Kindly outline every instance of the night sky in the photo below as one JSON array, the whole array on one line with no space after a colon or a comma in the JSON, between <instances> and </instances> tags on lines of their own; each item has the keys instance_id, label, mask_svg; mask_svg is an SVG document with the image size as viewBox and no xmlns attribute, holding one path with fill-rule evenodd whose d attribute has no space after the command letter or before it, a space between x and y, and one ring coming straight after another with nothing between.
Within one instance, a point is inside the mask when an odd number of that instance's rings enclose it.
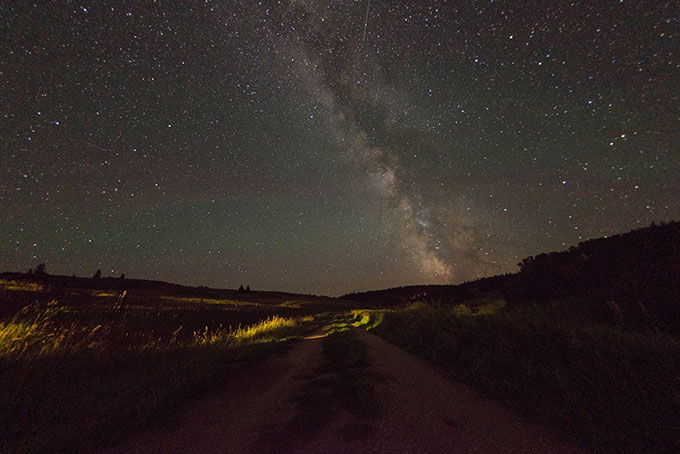
<instances>
[{"instance_id":1,"label":"night sky","mask_svg":"<svg viewBox=\"0 0 680 454\"><path fill-rule=\"evenodd\" d=\"M45 261L49 273L91 276L98 267L104 274L227 288L249 283L254 290L270 289L331 295L410 284L451 283L517 270L517 262L529 255L563 249L578 242L680 217L680 14L676 1L347 1L207 1L5 2L0 6L0 160L0 270L23 271Z\"/></svg>"}]
</instances>

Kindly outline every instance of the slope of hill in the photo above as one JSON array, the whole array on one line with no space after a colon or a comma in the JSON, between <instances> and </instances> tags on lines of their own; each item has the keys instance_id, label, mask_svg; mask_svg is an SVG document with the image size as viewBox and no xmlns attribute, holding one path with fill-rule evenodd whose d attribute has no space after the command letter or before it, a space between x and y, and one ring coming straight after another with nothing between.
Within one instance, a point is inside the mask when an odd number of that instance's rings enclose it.
<instances>
[{"instance_id":1,"label":"slope of hill","mask_svg":"<svg viewBox=\"0 0 680 454\"><path fill-rule=\"evenodd\" d=\"M526 258L520 264L520 273L491 277L452 286L411 286L361 293L348 294L342 297L360 302L369 307L393 307L417 301L454 304L493 292L501 294L511 307L524 307L528 305L553 311L562 315L580 316L592 321L636 328L678 332L680 328L680 222L669 222L643 228L626 233L583 242L565 251L548 253Z\"/></svg>"},{"instance_id":2,"label":"slope of hill","mask_svg":"<svg viewBox=\"0 0 680 454\"><path fill-rule=\"evenodd\" d=\"M150 280L114 278L110 277L94 278L32 273L5 272L0 274L0 318L10 316L27 304L38 302L46 303L54 299L75 304L77 299L90 301L92 297L114 297L126 290L131 299L162 299L167 303L177 302L196 303L223 302L285 307L303 307L318 310L329 310L353 307L356 303L340 299L322 296L298 294L274 291L247 291L231 289L217 289L200 286L195 287Z\"/></svg>"},{"instance_id":3,"label":"slope of hill","mask_svg":"<svg viewBox=\"0 0 680 454\"><path fill-rule=\"evenodd\" d=\"M449 304L470 299L493 291L503 289L516 275L509 274L484 278L455 285L418 285L399 287L387 289L346 294L339 298L360 302L363 307L381 307L388 308L416 302L429 302Z\"/></svg>"}]
</instances>

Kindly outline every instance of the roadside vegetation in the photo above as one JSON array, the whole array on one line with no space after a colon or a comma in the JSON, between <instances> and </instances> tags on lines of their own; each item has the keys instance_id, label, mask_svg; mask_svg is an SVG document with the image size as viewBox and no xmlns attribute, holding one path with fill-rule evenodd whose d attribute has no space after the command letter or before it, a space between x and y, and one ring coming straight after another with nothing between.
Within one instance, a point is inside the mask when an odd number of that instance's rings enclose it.
<instances>
[{"instance_id":1,"label":"roadside vegetation","mask_svg":"<svg viewBox=\"0 0 680 454\"><path fill-rule=\"evenodd\" d=\"M292 308L275 304L249 304L240 300L237 307L233 302L170 300L172 296L148 294L122 302L119 292L86 291L62 292L61 299L45 300L55 295L42 287L13 281L0 292L1 299L23 296L33 302L0 321L0 452L90 452L98 446L114 443L127 435L153 425L167 423L186 401L218 387L249 363L291 346L291 342L308 334L324 323L326 316L313 309Z\"/></svg>"},{"instance_id":2,"label":"roadside vegetation","mask_svg":"<svg viewBox=\"0 0 680 454\"><path fill-rule=\"evenodd\" d=\"M558 427L573 434L595 450L612 452L678 452L680 445L680 339L671 335L654 332L638 332L615 326L579 323L526 306L520 309L506 308L502 298L491 296L453 305L416 303L404 308L392 310L353 311L356 322L373 328L372 332L438 366L455 379L468 383L490 397L502 400L536 422Z\"/></svg>"}]
</instances>

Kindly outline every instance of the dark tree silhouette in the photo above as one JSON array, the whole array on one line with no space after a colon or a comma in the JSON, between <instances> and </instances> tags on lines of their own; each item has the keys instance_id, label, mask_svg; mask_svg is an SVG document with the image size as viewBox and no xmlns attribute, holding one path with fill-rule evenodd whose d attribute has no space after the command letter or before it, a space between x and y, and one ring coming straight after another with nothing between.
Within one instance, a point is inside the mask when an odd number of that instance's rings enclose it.
<instances>
[{"instance_id":1,"label":"dark tree silhouette","mask_svg":"<svg viewBox=\"0 0 680 454\"><path fill-rule=\"evenodd\" d=\"M100 279L101 277L101 269L98 269L93 276L93 279Z\"/></svg>"},{"instance_id":2,"label":"dark tree silhouette","mask_svg":"<svg viewBox=\"0 0 680 454\"><path fill-rule=\"evenodd\" d=\"M249 285L247 285L245 289L246 292L250 292L251 290Z\"/></svg>"},{"instance_id":3,"label":"dark tree silhouette","mask_svg":"<svg viewBox=\"0 0 680 454\"><path fill-rule=\"evenodd\" d=\"M244 290L244 288L242 284L239 286L239 287L238 291L241 292L245 291Z\"/></svg>"},{"instance_id":4,"label":"dark tree silhouette","mask_svg":"<svg viewBox=\"0 0 680 454\"><path fill-rule=\"evenodd\" d=\"M47 276L46 265L45 263L41 263L37 265L35 271L35 275L40 276Z\"/></svg>"},{"instance_id":5,"label":"dark tree silhouette","mask_svg":"<svg viewBox=\"0 0 680 454\"><path fill-rule=\"evenodd\" d=\"M579 304L602 320L609 320L619 324L654 329L660 326L677 329L680 322L680 307L677 302L680 295L680 222L659 223L623 234L582 242L566 251L549 253L527 258L520 263L520 273L511 290L517 300L547 301L552 298L575 297L573 304Z\"/></svg>"},{"instance_id":6,"label":"dark tree silhouette","mask_svg":"<svg viewBox=\"0 0 680 454\"><path fill-rule=\"evenodd\" d=\"M120 279L125 279L125 273L122 273L120 277Z\"/></svg>"}]
</instances>

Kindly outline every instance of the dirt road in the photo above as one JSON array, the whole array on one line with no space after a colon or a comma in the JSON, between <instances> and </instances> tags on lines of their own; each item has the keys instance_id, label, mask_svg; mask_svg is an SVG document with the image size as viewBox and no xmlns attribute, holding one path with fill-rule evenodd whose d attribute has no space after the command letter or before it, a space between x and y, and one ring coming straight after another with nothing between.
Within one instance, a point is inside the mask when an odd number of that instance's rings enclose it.
<instances>
[{"instance_id":1,"label":"dirt road","mask_svg":"<svg viewBox=\"0 0 680 454\"><path fill-rule=\"evenodd\" d=\"M481 398L466 385L451 382L423 361L359 328L352 328L349 335L365 355L355 370L363 376L357 381L335 368L328 356L327 337L308 338L286 353L247 368L220 393L194 402L185 409L174 427L145 433L103 452L150 453L247 453L258 452L343 453L366 452L413 453L491 452L496 453L575 453L584 451L543 428L521 421L517 415L497 403ZM349 393L359 397L344 405L340 393ZM340 354L349 349L341 345ZM346 387L346 380L356 384Z\"/></svg>"}]
</instances>

